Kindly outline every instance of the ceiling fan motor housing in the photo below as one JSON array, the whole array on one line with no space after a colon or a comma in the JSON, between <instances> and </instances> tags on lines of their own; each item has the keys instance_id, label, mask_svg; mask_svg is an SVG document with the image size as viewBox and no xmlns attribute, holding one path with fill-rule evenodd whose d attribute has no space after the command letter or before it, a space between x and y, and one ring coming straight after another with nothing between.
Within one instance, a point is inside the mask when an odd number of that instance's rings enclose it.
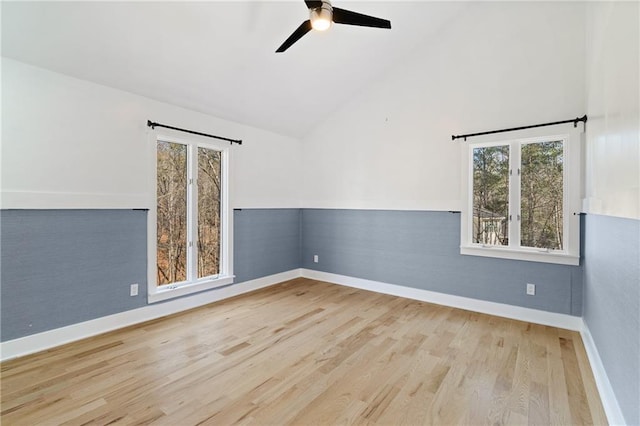
<instances>
[{"instance_id":1,"label":"ceiling fan motor housing","mask_svg":"<svg viewBox=\"0 0 640 426\"><path fill-rule=\"evenodd\" d=\"M310 20L314 29L321 31L327 29L331 25L333 18L333 9L329 1L322 1L322 5L319 7L310 10Z\"/></svg>"}]
</instances>

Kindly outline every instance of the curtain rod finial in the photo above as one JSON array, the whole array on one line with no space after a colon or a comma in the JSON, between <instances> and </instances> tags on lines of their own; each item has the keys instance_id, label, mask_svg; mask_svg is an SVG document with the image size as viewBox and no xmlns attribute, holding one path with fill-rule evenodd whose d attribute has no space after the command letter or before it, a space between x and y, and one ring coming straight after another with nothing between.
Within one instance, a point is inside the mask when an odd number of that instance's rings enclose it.
<instances>
[{"instance_id":1,"label":"curtain rod finial","mask_svg":"<svg viewBox=\"0 0 640 426\"><path fill-rule=\"evenodd\" d=\"M578 122L582 122L586 125L587 120L587 116L586 114L581 117L577 117L573 122L574 126L575 129L577 126Z\"/></svg>"}]
</instances>

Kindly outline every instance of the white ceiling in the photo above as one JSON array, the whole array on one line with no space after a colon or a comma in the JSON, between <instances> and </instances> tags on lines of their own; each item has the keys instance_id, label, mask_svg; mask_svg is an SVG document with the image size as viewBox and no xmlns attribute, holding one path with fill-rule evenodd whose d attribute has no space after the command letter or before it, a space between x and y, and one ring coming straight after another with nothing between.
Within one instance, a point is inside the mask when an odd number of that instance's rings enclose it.
<instances>
[{"instance_id":1,"label":"white ceiling","mask_svg":"<svg viewBox=\"0 0 640 426\"><path fill-rule=\"evenodd\" d=\"M469 4L454 2L360 2L333 0L335 6L391 20L392 30L335 25L326 33L310 32L285 53L276 54L275 49L309 16L305 4L299 0L284 2L252 1L210 2L2 2L2 55L30 64L234 121L296 137L304 135L353 95L369 86L422 45L436 41L437 31Z\"/></svg>"}]
</instances>

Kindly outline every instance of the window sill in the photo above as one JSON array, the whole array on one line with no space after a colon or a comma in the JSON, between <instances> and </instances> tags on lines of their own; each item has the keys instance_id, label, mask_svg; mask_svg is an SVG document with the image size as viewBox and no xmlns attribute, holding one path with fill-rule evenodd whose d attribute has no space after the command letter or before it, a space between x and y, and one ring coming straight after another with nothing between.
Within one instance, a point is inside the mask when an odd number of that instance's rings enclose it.
<instances>
[{"instance_id":1,"label":"window sill","mask_svg":"<svg viewBox=\"0 0 640 426\"><path fill-rule=\"evenodd\" d=\"M235 276L223 276L215 279L180 285L174 288L168 288L156 290L155 292L149 292L148 297L148 303L154 303L179 297L232 284Z\"/></svg>"},{"instance_id":2,"label":"window sill","mask_svg":"<svg viewBox=\"0 0 640 426\"><path fill-rule=\"evenodd\" d=\"M569 265L578 266L580 261L580 257L574 255L563 253L536 251L535 249L527 250L519 250L497 247L465 246L461 246L460 251L461 255L467 255L487 257L515 260L538 262L547 263Z\"/></svg>"}]
</instances>

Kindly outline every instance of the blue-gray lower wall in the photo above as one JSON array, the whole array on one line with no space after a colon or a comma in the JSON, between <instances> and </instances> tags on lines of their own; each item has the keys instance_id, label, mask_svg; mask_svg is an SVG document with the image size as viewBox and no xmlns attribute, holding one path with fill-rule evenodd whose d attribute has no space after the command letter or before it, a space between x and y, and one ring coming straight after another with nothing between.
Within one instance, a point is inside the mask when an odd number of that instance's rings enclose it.
<instances>
[{"instance_id":1,"label":"blue-gray lower wall","mask_svg":"<svg viewBox=\"0 0 640 426\"><path fill-rule=\"evenodd\" d=\"M561 313L580 315L582 307L582 268L556 265L466 256L459 255L460 215L444 212L294 209L244 209L234 211L234 269L237 283L302 267L355 277ZM4 341L132 309L146 305L146 212L127 210L5 210L0 213L1 337ZM526 282L538 284L536 297L525 296ZM140 296L129 297L130 283L140 283ZM319 254L320 263L313 263L313 254Z\"/></svg>"},{"instance_id":2,"label":"blue-gray lower wall","mask_svg":"<svg viewBox=\"0 0 640 426\"><path fill-rule=\"evenodd\" d=\"M640 220L635 220L587 214L585 222L584 249L585 253L584 308L584 320L591 334L627 424L632 425L640 425Z\"/></svg>"},{"instance_id":3,"label":"blue-gray lower wall","mask_svg":"<svg viewBox=\"0 0 640 426\"><path fill-rule=\"evenodd\" d=\"M147 211L123 210L2 210L0 214L0 332L1 342L141 307L147 305ZM234 211L234 266L237 283L298 268L300 264L300 209L247 209ZM128 296L131 283L139 283L139 295L135 297Z\"/></svg>"},{"instance_id":4,"label":"blue-gray lower wall","mask_svg":"<svg viewBox=\"0 0 640 426\"><path fill-rule=\"evenodd\" d=\"M310 269L478 299L579 316L581 315L582 293L582 267L497 259L482 257L460 255L460 214L448 212L304 209L302 213L302 267ZM526 283L536 283L536 295L528 297L525 293ZM319 263L313 263L313 257L319 255Z\"/></svg>"},{"instance_id":5,"label":"blue-gray lower wall","mask_svg":"<svg viewBox=\"0 0 640 426\"><path fill-rule=\"evenodd\" d=\"M146 211L124 210L3 210L0 217L1 336L3 342L8 340L136 308L146 304L147 272ZM129 297L129 285L138 282L140 294L136 297Z\"/></svg>"},{"instance_id":6,"label":"blue-gray lower wall","mask_svg":"<svg viewBox=\"0 0 640 426\"><path fill-rule=\"evenodd\" d=\"M298 268L300 267L300 247L301 243L300 224L301 209L243 209L234 211L234 272L236 276L235 282L242 282Z\"/></svg>"}]
</instances>

